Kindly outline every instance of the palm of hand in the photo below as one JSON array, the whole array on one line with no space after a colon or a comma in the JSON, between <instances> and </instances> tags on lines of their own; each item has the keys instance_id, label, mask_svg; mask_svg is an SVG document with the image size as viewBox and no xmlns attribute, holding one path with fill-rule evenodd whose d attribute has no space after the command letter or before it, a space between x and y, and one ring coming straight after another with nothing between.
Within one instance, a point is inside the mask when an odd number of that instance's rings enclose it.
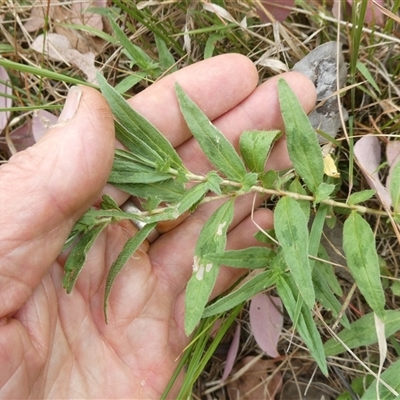
<instances>
[{"instance_id":1,"label":"palm of hand","mask_svg":"<svg viewBox=\"0 0 400 400\"><path fill-rule=\"evenodd\" d=\"M188 342L183 330L184 290L191 273L194 246L202 226L217 205L211 204L202 207L176 227L165 227L165 232L148 248L146 243L131 259L115 280L108 306L108 325L104 323L103 306L104 284L107 272L126 240L136 231L129 221L108 227L94 245L74 290L68 296L61 285L65 256L57 257L68 234L77 218L98 198L107 178L112 161L113 149L112 117L102 97L92 90L84 89L78 113L70 122L58 124L35 147L16 156L0 170L0 187L7 188L13 181L13 189L0 191L1 216L0 256L3 261L0 270L0 398L159 398L176 367L177 359ZM173 91L173 82L177 80L233 143L237 145L238 135L245 129L269 129L282 127L276 92L276 80L272 80L256 89L257 75L251 63L241 56L227 55L194 65L166 78L131 100L131 105L151 120L171 141L190 170L196 173L205 173L210 167L187 130L179 111ZM228 237L228 248L238 248L254 245L253 234L257 229L249 217L254 198L238 199L234 219ZM299 74L287 74L287 79L307 110L312 108L315 98L311 83ZM233 283L241 272L222 268L213 296L218 295ZM283 141L276 146L268 167L281 168L288 164ZM259 210L253 215L259 225L268 229L273 222L269 210ZM105 191L122 204L127 196L107 186Z\"/></svg>"}]
</instances>

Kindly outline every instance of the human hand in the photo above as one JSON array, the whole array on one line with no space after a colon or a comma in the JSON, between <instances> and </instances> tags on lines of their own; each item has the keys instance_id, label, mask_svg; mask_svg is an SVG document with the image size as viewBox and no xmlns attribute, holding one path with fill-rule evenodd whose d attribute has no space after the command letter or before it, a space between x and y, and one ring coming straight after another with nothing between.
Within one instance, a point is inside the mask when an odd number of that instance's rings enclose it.
<instances>
[{"instance_id":1,"label":"human hand","mask_svg":"<svg viewBox=\"0 0 400 400\"><path fill-rule=\"evenodd\" d=\"M152 244L145 243L125 266L115 280L108 304L108 325L104 322L103 305L104 285L108 270L128 238L137 230L128 220L105 229L90 251L87 262L71 294L67 294L62 287L64 255L58 256L76 220L106 192L121 205L128 196L105 184L112 164L115 143L112 115L103 97L95 90L83 87L74 90L58 123L34 146L16 155L0 169L0 398L159 398L177 365L177 359L188 342L183 325L185 286L191 275L194 248L199 233L204 223L218 205L214 202L201 206L177 226L164 225L161 236ZM180 113L173 87L176 80L236 147L241 132L246 129L283 129L276 88L277 79L273 78L257 88L258 77L253 64L245 57L232 54L213 58L186 68L165 78L130 100L131 105L153 123L171 142L191 172L206 173L211 167L188 130ZM250 219L253 197L237 199L234 219L228 235L228 248L233 249L255 245L254 233L258 230ZM284 76L308 112L315 105L315 91L310 81L299 73L289 73ZM277 169L289 167L284 139L276 144L266 167ZM235 269L222 268L212 296L222 293L236 280L241 272ZM254 219L263 229L269 229L273 223L272 211L260 209L254 213ZM73 115L74 98L77 112Z\"/></svg>"}]
</instances>

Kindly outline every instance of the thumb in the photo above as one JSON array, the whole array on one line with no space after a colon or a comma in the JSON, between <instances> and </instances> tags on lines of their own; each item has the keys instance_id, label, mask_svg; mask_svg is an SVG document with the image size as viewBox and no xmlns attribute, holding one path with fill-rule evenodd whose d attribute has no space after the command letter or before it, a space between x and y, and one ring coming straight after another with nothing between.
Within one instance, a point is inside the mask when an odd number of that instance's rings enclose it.
<instances>
[{"instance_id":1,"label":"thumb","mask_svg":"<svg viewBox=\"0 0 400 400\"><path fill-rule=\"evenodd\" d=\"M37 144L13 156L8 163L0 167L0 260L0 317L12 313L24 303L60 252L65 241L75 222L91 205L104 187L111 168L114 150L114 127L112 114L104 98L96 90L84 87L72 87L69 92L64 108L56 125L51 128Z\"/></svg>"}]
</instances>

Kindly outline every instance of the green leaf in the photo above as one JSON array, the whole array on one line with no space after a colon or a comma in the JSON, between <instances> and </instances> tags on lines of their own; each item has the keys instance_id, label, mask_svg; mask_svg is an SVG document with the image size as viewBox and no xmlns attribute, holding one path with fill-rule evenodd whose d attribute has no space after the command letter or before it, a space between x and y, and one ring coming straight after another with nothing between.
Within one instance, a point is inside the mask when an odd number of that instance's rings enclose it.
<instances>
[{"instance_id":1,"label":"green leaf","mask_svg":"<svg viewBox=\"0 0 400 400\"><path fill-rule=\"evenodd\" d=\"M209 189L209 190L219 195L222 194L220 186L223 180L215 171L210 171L207 175L207 181Z\"/></svg>"},{"instance_id":2,"label":"green leaf","mask_svg":"<svg viewBox=\"0 0 400 400\"><path fill-rule=\"evenodd\" d=\"M274 251L268 248L262 247L250 247L245 249L239 250L232 250L219 253L213 253L204 255L204 259L213 263L214 264L223 265L236 268L247 268L251 269L264 268L268 267L269 263L275 255Z\"/></svg>"},{"instance_id":3,"label":"green leaf","mask_svg":"<svg viewBox=\"0 0 400 400\"><path fill-rule=\"evenodd\" d=\"M399 380L400 372L400 360L395 361L386 371L381 374L380 378L393 389L398 393L400 392L400 378ZM392 393L381 383L379 383L379 400L392 400L399 399L400 396L396 396ZM361 399L362 400L377 400L376 380L374 380L365 392Z\"/></svg>"},{"instance_id":4,"label":"green leaf","mask_svg":"<svg viewBox=\"0 0 400 400\"><path fill-rule=\"evenodd\" d=\"M334 269L329 263L330 261L329 256L325 248L320 244L318 252L318 258L328 261L326 262L316 260L315 263L314 269L319 269L321 273L322 273L324 277L323 279L327 282L333 293L341 297L343 293L341 286L335 274Z\"/></svg>"},{"instance_id":5,"label":"green leaf","mask_svg":"<svg viewBox=\"0 0 400 400\"><path fill-rule=\"evenodd\" d=\"M261 182L263 187L267 189L274 189L275 187L275 183L278 179L278 175L276 171L272 170L267 171L267 172L259 174L259 178Z\"/></svg>"},{"instance_id":6,"label":"green leaf","mask_svg":"<svg viewBox=\"0 0 400 400\"><path fill-rule=\"evenodd\" d=\"M400 162L397 162L392 171L390 182L390 185L389 189L392 201L392 205L395 212L400 212Z\"/></svg>"},{"instance_id":7,"label":"green leaf","mask_svg":"<svg viewBox=\"0 0 400 400\"><path fill-rule=\"evenodd\" d=\"M376 190L370 189L369 190L365 190L358 192L356 192L350 195L347 202L349 205L353 205L361 203L366 201L370 199L376 192Z\"/></svg>"},{"instance_id":8,"label":"green leaf","mask_svg":"<svg viewBox=\"0 0 400 400\"><path fill-rule=\"evenodd\" d=\"M185 189L183 185L175 180L171 179L165 181L142 184L136 184L114 183L113 185L123 191L133 196L139 197L145 199L152 197L157 197L166 202L173 202L178 201L185 192Z\"/></svg>"},{"instance_id":9,"label":"green leaf","mask_svg":"<svg viewBox=\"0 0 400 400\"><path fill-rule=\"evenodd\" d=\"M297 318L296 312L298 301L302 301L298 294L299 294L297 286L294 282L297 278L286 275L280 275L276 282L276 287L279 295L288 313L292 320L297 322L295 327L304 341L311 354L324 374L328 374L327 366L322 341L314 321L311 310L303 303Z\"/></svg>"},{"instance_id":10,"label":"green leaf","mask_svg":"<svg viewBox=\"0 0 400 400\"><path fill-rule=\"evenodd\" d=\"M322 183L324 171L323 160L321 151L316 134L307 116L297 98L285 80L279 78L278 85L279 101L284 122L287 141L287 146L290 158L296 171L304 181L311 192L315 193L319 185Z\"/></svg>"},{"instance_id":11,"label":"green leaf","mask_svg":"<svg viewBox=\"0 0 400 400\"><path fill-rule=\"evenodd\" d=\"M322 182L318 187L314 194L315 195L315 199L314 204L317 204L323 201L328 199L334 190L336 185L332 184L328 184L324 182Z\"/></svg>"},{"instance_id":12,"label":"green leaf","mask_svg":"<svg viewBox=\"0 0 400 400\"><path fill-rule=\"evenodd\" d=\"M275 284L276 278L274 271L267 270L269 271L264 271L254 276L245 282L240 284L241 285L225 296L219 299L204 309L203 318L207 317L227 311L239 304L247 300Z\"/></svg>"},{"instance_id":13,"label":"green leaf","mask_svg":"<svg viewBox=\"0 0 400 400\"><path fill-rule=\"evenodd\" d=\"M103 304L105 319L107 323L107 305L112 286L116 277L123 267L132 256L137 250L151 232L152 232L156 225L156 223L150 223L152 224L147 224L135 234L135 236L127 240L122 251L121 252L113 263L108 273L105 286L104 305Z\"/></svg>"},{"instance_id":14,"label":"green leaf","mask_svg":"<svg viewBox=\"0 0 400 400\"><path fill-rule=\"evenodd\" d=\"M230 179L238 181L242 181L247 171L241 159L232 145L214 125L209 120L203 112L186 94L180 86L176 83L175 88L182 113L191 132L198 142L201 148L211 163Z\"/></svg>"},{"instance_id":15,"label":"green leaf","mask_svg":"<svg viewBox=\"0 0 400 400\"><path fill-rule=\"evenodd\" d=\"M111 172L108 178L108 182L112 184L117 183L150 183L164 181L172 178L172 174L158 172L155 167L146 165L132 157L124 157L120 154L128 154L128 152L121 150L115 153L114 161Z\"/></svg>"},{"instance_id":16,"label":"green leaf","mask_svg":"<svg viewBox=\"0 0 400 400\"><path fill-rule=\"evenodd\" d=\"M139 47L132 43L132 41L127 37L123 31L113 19L110 15L109 20L112 26L113 31L121 44L127 55L131 60L135 64L136 64L147 73L152 73L158 69L159 71L158 76L161 71L158 64L151 58Z\"/></svg>"},{"instance_id":17,"label":"green leaf","mask_svg":"<svg viewBox=\"0 0 400 400\"><path fill-rule=\"evenodd\" d=\"M361 61L357 60L356 66L359 71L364 77L379 94L381 93L379 87L369 71L365 65Z\"/></svg>"},{"instance_id":18,"label":"green leaf","mask_svg":"<svg viewBox=\"0 0 400 400\"><path fill-rule=\"evenodd\" d=\"M259 173L263 173L266 161L269 155L272 144L282 135L282 132L278 130L274 130L270 131L245 131L241 134L239 143L241 155L250 171Z\"/></svg>"},{"instance_id":19,"label":"green leaf","mask_svg":"<svg viewBox=\"0 0 400 400\"><path fill-rule=\"evenodd\" d=\"M175 64L175 60L173 56L169 50L168 49L164 41L159 36L155 34L154 36L156 43L157 48L159 57L159 61L161 68L162 66L163 71L168 71L168 73L171 73L176 71L177 70L177 66L173 64Z\"/></svg>"},{"instance_id":20,"label":"green leaf","mask_svg":"<svg viewBox=\"0 0 400 400\"><path fill-rule=\"evenodd\" d=\"M117 138L129 149L136 154L143 154L144 158L148 154L154 157L149 159L155 163L170 162L171 166L176 169L186 171L179 156L167 139L147 120L132 108L118 92L110 86L102 75L97 74L97 79L102 92L107 100L114 115L124 129L122 130ZM145 149L145 153L140 153Z\"/></svg>"},{"instance_id":21,"label":"green leaf","mask_svg":"<svg viewBox=\"0 0 400 400\"><path fill-rule=\"evenodd\" d=\"M225 38L227 36L222 35L218 33L213 33L215 34L211 34L207 40L204 50L204 59L206 59L212 57L215 47L216 42L220 40Z\"/></svg>"},{"instance_id":22,"label":"green leaf","mask_svg":"<svg viewBox=\"0 0 400 400\"><path fill-rule=\"evenodd\" d=\"M337 336L351 349L358 347L371 345L377 343L378 339L377 337L373 313L369 313L351 324L351 329L343 329ZM400 330L400 311L396 310L387 310L385 317L385 337L387 338ZM330 339L324 344L325 352L328 357L337 355L345 351L345 348L334 338Z\"/></svg>"},{"instance_id":23,"label":"green leaf","mask_svg":"<svg viewBox=\"0 0 400 400\"><path fill-rule=\"evenodd\" d=\"M342 309L342 305L333 293L324 273L324 269L319 268L320 265L316 265L313 270L313 282L317 300L320 302L325 309L331 311L334 317L337 318ZM344 313L341 318L341 324L346 328L350 327L349 321ZM330 267L329 265L326 266Z\"/></svg>"},{"instance_id":24,"label":"green leaf","mask_svg":"<svg viewBox=\"0 0 400 400\"><path fill-rule=\"evenodd\" d=\"M64 268L65 274L63 278L63 286L66 290L68 294L71 292L82 269L86 261L88 252L100 234L107 225L106 224L102 224L91 229L84 233L77 244L73 248L70 253L65 264Z\"/></svg>"},{"instance_id":25,"label":"green leaf","mask_svg":"<svg viewBox=\"0 0 400 400\"><path fill-rule=\"evenodd\" d=\"M282 248L286 263L292 274L295 280L302 297L309 308L312 309L315 301L315 295L312 280L311 267L309 262L308 251L309 247L307 221L303 211L297 201L288 197L283 197L278 202L275 208L274 219L275 232L278 240Z\"/></svg>"},{"instance_id":26,"label":"green leaf","mask_svg":"<svg viewBox=\"0 0 400 400\"><path fill-rule=\"evenodd\" d=\"M370 226L358 213L352 212L344 223L343 234L343 249L347 260L348 266L359 289L367 302L372 309L381 319L385 319L385 299L380 276L380 272L379 259L376 251L376 247L374 235Z\"/></svg>"},{"instance_id":27,"label":"green leaf","mask_svg":"<svg viewBox=\"0 0 400 400\"><path fill-rule=\"evenodd\" d=\"M147 73L143 72L137 72L136 73L132 73L132 74L127 76L118 83L115 87L115 89L118 93L123 94L129 90L138 83L142 81L147 75Z\"/></svg>"},{"instance_id":28,"label":"green leaf","mask_svg":"<svg viewBox=\"0 0 400 400\"><path fill-rule=\"evenodd\" d=\"M249 173L247 173L241 181L242 185L243 185L241 189L241 190L245 192L249 192L251 187L256 185L258 180L258 174L251 172Z\"/></svg>"},{"instance_id":29,"label":"green leaf","mask_svg":"<svg viewBox=\"0 0 400 400\"><path fill-rule=\"evenodd\" d=\"M193 275L189 281L186 289L185 312L185 331L187 335L191 334L202 317L204 309L214 286L220 267L204 259L204 255L223 251L225 247L227 230L233 218L233 200L229 200L216 210L202 228L196 247L195 251L193 267Z\"/></svg>"}]
</instances>

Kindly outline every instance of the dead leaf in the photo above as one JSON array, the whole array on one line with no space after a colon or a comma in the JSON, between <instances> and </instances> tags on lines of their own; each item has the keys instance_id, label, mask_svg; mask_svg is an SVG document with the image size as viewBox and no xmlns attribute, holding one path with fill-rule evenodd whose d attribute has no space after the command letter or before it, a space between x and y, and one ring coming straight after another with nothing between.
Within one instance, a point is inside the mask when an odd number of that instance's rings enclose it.
<instances>
[{"instance_id":1,"label":"dead leaf","mask_svg":"<svg viewBox=\"0 0 400 400\"><path fill-rule=\"evenodd\" d=\"M373 1L367 0L368 2L365 18L365 23L370 24L376 24L382 26L384 26L385 23L383 14L379 7L380 6L375 5ZM336 18L342 19L342 16L339 16L339 1L333 1L332 8L332 15ZM342 10L343 14L346 15L348 20L352 19L351 18L351 10L353 2L352 0L346 0L348 8L346 10ZM384 2L383 0L373 0L379 5L383 6Z\"/></svg>"},{"instance_id":2,"label":"dead leaf","mask_svg":"<svg viewBox=\"0 0 400 400\"><path fill-rule=\"evenodd\" d=\"M62 35L53 33L49 33L45 36L42 34L35 39L31 45L32 49L40 53L44 50L45 54L50 58L54 60L59 61L76 66L79 69L86 75L87 81L92 83L96 82L96 77L97 69L94 65L95 57L94 53L90 52L83 54L73 48L72 47L68 39Z\"/></svg>"},{"instance_id":3,"label":"dead leaf","mask_svg":"<svg viewBox=\"0 0 400 400\"><path fill-rule=\"evenodd\" d=\"M386 151L386 158L389 165L390 166L392 166L400 154L400 141L397 140L393 141L394 140L387 142Z\"/></svg>"},{"instance_id":4,"label":"dead leaf","mask_svg":"<svg viewBox=\"0 0 400 400\"><path fill-rule=\"evenodd\" d=\"M238 323L235 330L231 344L228 351L227 357L223 374L221 380L222 381L226 380L233 368L238 352L240 340L241 325Z\"/></svg>"},{"instance_id":5,"label":"dead leaf","mask_svg":"<svg viewBox=\"0 0 400 400\"><path fill-rule=\"evenodd\" d=\"M245 400L274 400L277 393L281 390L282 384L282 377L279 372L274 374L276 367L273 361L260 359L252 365L242 374L239 373L242 368L245 369L247 365L253 361L256 357L248 356L237 363L234 369L234 373L240 375L237 379L227 384L227 389L230 400L234 400L238 399Z\"/></svg>"},{"instance_id":6,"label":"dead leaf","mask_svg":"<svg viewBox=\"0 0 400 400\"><path fill-rule=\"evenodd\" d=\"M334 94L338 88L342 88L346 82L347 70L341 48L343 44L331 41L317 47L306 56L293 66L293 70L300 72L307 76L313 82L316 87L317 95L317 108L309 114L309 118L312 125L315 130L319 129L324 132L335 138L341 125L341 121L339 111L339 106L342 107L342 111L345 119L347 119L347 112L338 102L337 96ZM320 143L327 143L326 139L319 135L318 138ZM337 82L337 67L339 68L339 82ZM337 60L340 65L337 66Z\"/></svg>"},{"instance_id":7,"label":"dead leaf","mask_svg":"<svg viewBox=\"0 0 400 400\"><path fill-rule=\"evenodd\" d=\"M35 142L39 141L40 139L50 127L57 123L58 117L51 113L45 110L39 110L34 112L32 119L32 134L34 138Z\"/></svg>"},{"instance_id":8,"label":"dead leaf","mask_svg":"<svg viewBox=\"0 0 400 400\"><path fill-rule=\"evenodd\" d=\"M273 358L279 357L277 347L283 324L282 303L280 299L276 297L270 296L261 293L251 298L249 313L251 330L258 345L267 355Z\"/></svg>"},{"instance_id":9,"label":"dead leaf","mask_svg":"<svg viewBox=\"0 0 400 400\"><path fill-rule=\"evenodd\" d=\"M281 22L285 20L292 10L290 10L294 7L295 1L293 0L273 0L265 1L266 0L258 2L263 6L261 7L257 7L257 13L261 19L265 23L272 22L268 14L269 14L277 21Z\"/></svg>"},{"instance_id":10,"label":"dead leaf","mask_svg":"<svg viewBox=\"0 0 400 400\"><path fill-rule=\"evenodd\" d=\"M98 29L103 30L103 24L101 16L87 11L91 7L106 7L106 0L100 0L89 2L73 2L70 7L56 0L51 0L49 8L47 5L47 0L37 0L32 7L30 17L24 25L25 29L30 32L43 28L45 23L45 16L48 11L48 17L52 22L49 26L54 27L55 33L63 35L67 37L72 47L82 53L92 52L98 54L104 45L105 41L97 37L92 37L90 33L64 27L63 24L70 23L89 26Z\"/></svg>"},{"instance_id":11,"label":"dead leaf","mask_svg":"<svg viewBox=\"0 0 400 400\"><path fill-rule=\"evenodd\" d=\"M371 188L377 190L377 195L385 208L390 209L392 203L390 195L388 191L382 183L381 183L378 169L381 163L381 148L380 143L377 137L371 134L362 137L361 139L357 141L354 147L354 154L363 173Z\"/></svg>"}]
</instances>

